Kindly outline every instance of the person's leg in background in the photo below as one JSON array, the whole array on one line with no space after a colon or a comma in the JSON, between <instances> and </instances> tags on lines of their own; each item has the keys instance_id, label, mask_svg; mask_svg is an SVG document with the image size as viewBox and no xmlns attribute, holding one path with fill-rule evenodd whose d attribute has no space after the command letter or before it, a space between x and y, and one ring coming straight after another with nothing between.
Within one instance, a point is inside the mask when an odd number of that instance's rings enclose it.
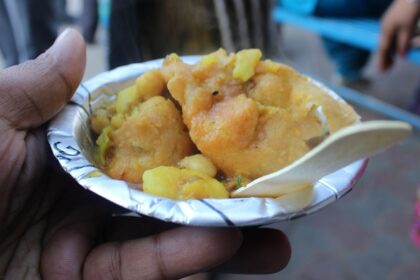
<instances>
[{"instance_id":1,"label":"person's leg in background","mask_svg":"<svg viewBox=\"0 0 420 280\"><path fill-rule=\"evenodd\" d=\"M5 6L4 0L0 0L0 38L1 36L0 45L0 49L2 53L5 62L5 66L8 67L19 63L19 57L13 32L11 24L7 10Z\"/></svg>"},{"instance_id":2,"label":"person's leg in background","mask_svg":"<svg viewBox=\"0 0 420 280\"><path fill-rule=\"evenodd\" d=\"M346 44L325 38L322 38L323 44L329 56L335 64L336 72L335 81L348 86L356 86L365 84L365 81L363 77L363 69L369 59L370 53L369 51ZM314 12L315 16L326 17L373 17L379 19L391 2L391 0L334 0L319 0Z\"/></svg>"},{"instance_id":3,"label":"person's leg in background","mask_svg":"<svg viewBox=\"0 0 420 280\"><path fill-rule=\"evenodd\" d=\"M74 22L74 18L67 13L67 0L53 0L53 7L54 11L55 19L56 20L61 23L70 23Z\"/></svg>"},{"instance_id":4,"label":"person's leg in background","mask_svg":"<svg viewBox=\"0 0 420 280\"><path fill-rule=\"evenodd\" d=\"M53 4L56 0L39 0L35 1L31 0L26 0L27 2L29 22L29 27L28 25L30 40L29 53L29 57L32 59L36 57L42 53L50 47L54 42L58 34L58 30L59 24L55 19L55 12Z\"/></svg>"},{"instance_id":5,"label":"person's leg in background","mask_svg":"<svg viewBox=\"0 0 420 280\"><path fill-rule=\"evenodd\" d=\"M53 0L40 0L36 1L30 0L4 0L5 6L8 13L15 41L20 63L38 56L51 46L57 35L57 25L55 21L53 7L52 9Z\"/></svg>"},{"instance_id":6,"label":"person's leg in background","mask_svg":"<svg viewBox=\"0 0 420 280\"><path fill-rule=\"evenodd\" d=\"M19 59L19 64L31 58L29 54L29 49L31 44L30 40L29 19L28 15L29 9L27 6L29 0L3 0L9 19L11 28L15 41L17 51Z\"/></svg>"},{"instance_id":7,"label":"person's leg in background","mask_svg":"<svg viewBox=\"0 0 420 280\"><path fill-rule=\"evenodd\" d=\"M108 62L109 68L112 69L118 66L141 61L142 59L142 55L139 46L140 39L139 18L138 16L140 13L138 9L141 0L111 0L111 9L109 27L109 39Z\"/></svg>"},{"instance_id":8,"label":"person's leg in background","mask_svg":"<svg viewBox=\"0 0 420 280\"><path fill-rule=\"evenodd\" d=\"M322 38L322 42L324 47L330 58L334 63L335 71L334 79L336 83L342 84L346 86L351 86L361 82L364 83L363 73L363 69L367 62L370 56L370 52L356 47L351 46L347 44L328 39L329 38Z\"/></svg>"},{"instance_id":9,"label":"person's leg in background","mask_svg":"<svg viewBox=\"0 0 420 280\"><path fill-rule=\"evenodd\" d=\"M94 43L95 39L95 34L97 29L98 21L98 1L96 0L83 0L83 8L82 13L80 17L80 24L82 33L85 39L88 43Z\"/></svg>"}]
</instances>

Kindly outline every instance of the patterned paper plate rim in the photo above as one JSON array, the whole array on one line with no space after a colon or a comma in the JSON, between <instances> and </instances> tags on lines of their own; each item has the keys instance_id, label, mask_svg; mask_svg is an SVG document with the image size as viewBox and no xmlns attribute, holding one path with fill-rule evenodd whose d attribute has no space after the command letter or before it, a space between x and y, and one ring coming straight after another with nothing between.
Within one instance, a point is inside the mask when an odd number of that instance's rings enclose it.
<instances>
[{"instance_id":1,"label":"patterned paper plate rim","mask_svg":"<svg viewBox=\"0 0 420 280\"><path fill-rule=\"evenodd\" d=\"M349 192L362 175L367 165L367 160L360 160L325 177L317 182L312 190L307 190L288 197L276 199L268 198L203 199L198 199L183 201L178 201L150 195L136 189L134 185L123 181L110 178L94 165L93 156L95 141L89 127L89 118L92 112L93 108L105 100L114 98L117 92L131 83L143 72L161 67L162 59L147 62L128 65L101 74L81 84L70 102L51 123L48 132L48 139L53 153L64 169L83 187L133 212L170 222L188 225L201 226L251 226L268 224L284 220L293 219L310 214L337 200ZM310 79L310 81L325 89L329 94L341 102L344 102L333 92L318 82ZM193 63L198 60L199 56L181 57L186 63Z\"/></svg>"}]
</instances>

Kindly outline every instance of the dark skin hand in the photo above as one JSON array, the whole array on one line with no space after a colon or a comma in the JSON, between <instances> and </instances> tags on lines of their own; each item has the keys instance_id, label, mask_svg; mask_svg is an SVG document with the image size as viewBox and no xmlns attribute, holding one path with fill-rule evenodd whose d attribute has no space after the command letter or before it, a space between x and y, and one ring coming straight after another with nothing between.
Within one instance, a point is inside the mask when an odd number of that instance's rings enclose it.
<instances>
[{"instance_id":1,"label":"dark skin hand","mask_svg":"<svg viewBox=\"0 0 420 280\"><path fill-rule=\"evenodd\" d=\"M409 48L414 34L414 30L420 13L420 5L415 3L410 3L405 0L395 0L385 13L381 21L382 23L379 48L378 53L378 66L381 71L387 70L392 66L395 53L397 53L401 56L405 56Z\"/></svg>"},{"instance_id":2,"label":"dark skin hand","mask_svg":"<svg viewBox=\"0 0 420 280\"><path fill-rule=\"evenodd\" d=\"M46 142L45 123L55 115L71 97L81 80L85 65L85 46L82 38L76 31L66 30L51 48L35 60L0 71L0 266L0 278L14 279L176 279L199 272L214 270L221 272L244 273L274 273L285 267L290 257L290 246L284 234L274 229L250 229L181 227L145 218L111 217L111 213L120 211L118 207L83 189L56 166Z\"/></svg>"}]
</instances>

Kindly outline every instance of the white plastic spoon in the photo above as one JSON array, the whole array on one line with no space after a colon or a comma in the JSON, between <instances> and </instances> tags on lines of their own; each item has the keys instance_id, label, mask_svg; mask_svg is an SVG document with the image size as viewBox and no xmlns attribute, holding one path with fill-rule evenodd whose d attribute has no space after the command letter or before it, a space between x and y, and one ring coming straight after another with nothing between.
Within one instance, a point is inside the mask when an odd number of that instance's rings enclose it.
<instances>
[{"instance_id":1,"label":"white plastic spoon","mask_svg":"<svg viewBox=\"0 0 420 280\"><path fill-rule=\"evenodd\" d=\"M253 196L262 197L277 197L301 189L306 186L313 184L323 177L357 160L371 156L399 142L407 137L411 131L411 126L406 123L397 121L369 121L356 124L342 129L334 133L327 138L320 144L297 160L283 169L256 179L245 186L235 191L230 195L233 197L249 197Z\"/></svg>"}]
</instances>

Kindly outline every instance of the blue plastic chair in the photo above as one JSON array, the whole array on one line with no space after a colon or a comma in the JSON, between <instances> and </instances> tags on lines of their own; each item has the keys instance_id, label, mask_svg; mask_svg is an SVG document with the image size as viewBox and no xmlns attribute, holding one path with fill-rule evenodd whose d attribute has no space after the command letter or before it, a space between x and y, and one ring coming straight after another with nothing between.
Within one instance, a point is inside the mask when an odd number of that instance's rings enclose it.
<instances>
[{"instance_id":1,"label":"blue plastic chair","mask_svg":"<svg viewBox=\"0 0 420 280\"><path fill-rule=\"evenodd\" d=\"M288 24L310 31L331 39L371 51L375 51L378 47L379 43L380 29L380 24L377 19L365 18L324 18L307 15L300 15L278 7L274 9L273 16L274 19L277 23ZM407 55L407 59L413 63L420 64L420 49L411 49Z\"/></svg>"}]
</instances>

